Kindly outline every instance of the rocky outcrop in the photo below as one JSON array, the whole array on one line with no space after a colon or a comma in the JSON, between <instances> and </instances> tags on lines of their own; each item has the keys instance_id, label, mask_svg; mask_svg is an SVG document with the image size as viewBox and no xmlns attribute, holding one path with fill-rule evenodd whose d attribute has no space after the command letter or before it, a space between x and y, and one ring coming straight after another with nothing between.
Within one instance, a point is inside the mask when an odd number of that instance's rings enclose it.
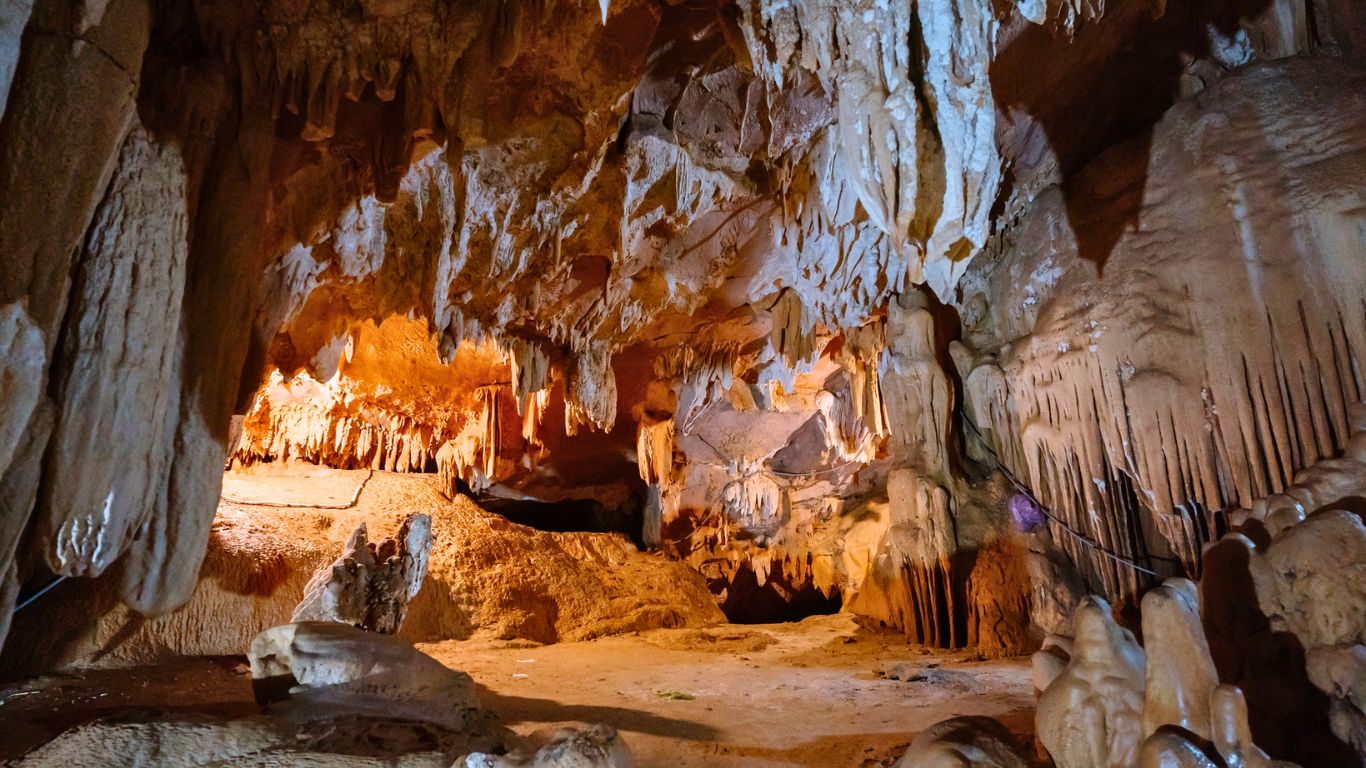
<instances>
[{"instance_id":1,"label":"rocky outcrop","mask_svg":"<svg viewBox=\"0 0 1366 768\"><path fill-rule=\"evenodd\" d=\"M258 702L264 705L287 703L297 707L358 712L381 717L433 722L458 732L465 729L478 705L473 680L466 674L449 669L399 639L334 622L305 621L274 627L254 637L248 652L253 686Z\"/></svg>"},{"instance_id":2,"label":"rocky outcrop","mask_svg":"<svg viewBox=\"0 0 1366 768\"><path fill-rule=\"evenodd\" d=\"M42 493L40 530L49 569L65 576L98 576L117 560L146 519L165 516L176 421L180 414L179 365L183 355L180 320L185 279L188 222L184 163L175 147L155 143L136 122L125 137L109 188L97 210L78 262L67 314L67 330L57 351L52 387L58 408L49 442L47 475L53 478ZM112 452L99 438L114 434L139 450Z\"/></svg>"},{"instance_id":3,"label":"rocky outcrop","mask_svg":"<svg viewBox=\"0 0 1366 768\"><path fill-rule=\"evenodd\" d=\"M998 722L990 718L965 716L940 722L928 728L916 737L905 754L895 764L895 768L957 768L968 766L979 768L1024 768L1030 764L1022 755L1012 734Z\"/></svg>"},{"instance_id":4,"label":"rocky outcrop","mask_svg":"<svg viewBox=\"0 0 1366 768\"><path fill-rule=\"evenodd\" d=\"M291 622L332 621L383 634L396 634L405 616L408 604L418 593L425 577L432 543L430 515L417 514L404 519L395 538L383 540L376 545L368 542L365 523L357 528L348 540L337 560L317 572L305 587L303 598L294 610Z\"/></svg>"},{"instance_id":5,"label":"rocky outcrop","mask_svg":"<svg viewBox=\"0 0 1366 768\"><path fill-rule=\"evenodd\" d=\"M542 747L529 757L521 758L515 755L501 756L478 754L467 756L463 768L631 768L635 763L628 748L615 729L605 725L599 725L582 731L567 731L559 733L551 742Z\"/></svg>"}]
</instances>

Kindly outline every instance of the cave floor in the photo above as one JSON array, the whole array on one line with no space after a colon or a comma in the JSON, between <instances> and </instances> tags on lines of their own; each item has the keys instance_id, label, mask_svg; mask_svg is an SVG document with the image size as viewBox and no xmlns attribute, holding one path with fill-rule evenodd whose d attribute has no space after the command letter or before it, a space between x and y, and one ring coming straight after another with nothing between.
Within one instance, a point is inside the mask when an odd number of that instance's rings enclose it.
<instances>
[{"instance_id":1,"label":"cave floor","mask_svg":"<svg viewBox=\"0 0 1366 768\"><path fill-rule=\"evenodd\" d=\"M982 661L971 651L943 652L908 646L901 635L863 628L849 615L814 616L797 623L650 630L587 641L543 645L523 640L496 640L487 635L417 645L449 667L468 672L479 686L482 705L516 733L535 738L563 726L609 723L622 732L639 765L718 768L764 766L884 766L895 761L917 733L933 723L959 714L998 717L1027 743L1032 737L1034 698L1028 659ZM121 669L97 669L0 685L0 761L16 757L80 723L107 716L156 717L155 712L236 717L257 714L244 656L185 657ZM250 507L249 538L260 540L265 529L283 528L292 539L320 539L328 552L362 520L388 531L406 510L430 508L429 478L339 471L297 466L264 468L225 476L224 503Z\"/></svg>"},{"instance_id":2,"label":"cave floor","mask_svg":"<svg viewBox=\"0 0 1366 768\"><path fill-rule=\"evenodd\" d=\"M1025 739L1032 730L1033 694L1027 660L980 661L970 652L933 652L904 645L899 636L860 629L848 615L812 617L800 623L661 630L584 642L541 646L519 641L450 641L418 645L449 666L469 672L479 685L482 703L519 734L531 735L561 726L605 722L619 728L642 766L878 766L893 763L917 732L938 720L967 713L998 717ZM235 715L255 713L245 659L241 657L188 658L152 666L45 677L0 688L0 759L15 757L81 721L143 709ZM904 681L879 675L883 669Z\"/></svg>"},{"instance_id":3,"label":"cave floor","mask_svg":"<svg viewBox=\"0 0 1366 768\"><path fill-rule=\"evenodd\" d=\"M798 624L730 625L703 629L659 630L586 642L526 648L447 642L419 646L447 665L468 671L482 687L485 705L499 714L510 728L525 735L552 726L607 722L622 731L641 765L733 767L778 766L878 766L893 763L920 729L955 715L986 715L1000 718L1021 737L1032 738L1034 695L1027 659L980 661L970 652L946 653L908 647L899 635L862 630L848 615L812 617ZM889 679L878 673L884 669L909 681Z\"/></svg>"}]
</instances>

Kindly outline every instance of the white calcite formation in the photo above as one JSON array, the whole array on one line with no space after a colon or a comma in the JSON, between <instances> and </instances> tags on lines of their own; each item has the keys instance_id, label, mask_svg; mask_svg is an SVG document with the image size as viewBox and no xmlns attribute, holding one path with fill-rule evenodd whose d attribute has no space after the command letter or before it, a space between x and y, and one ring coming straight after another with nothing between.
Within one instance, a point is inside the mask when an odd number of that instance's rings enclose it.
<instances>
[{"instance_id":1,"label":"white calcite formation","mask_svg":"<svg viewBox=\"0 0 1366 768\"><path fill-rule=\"evenodd\" d=\"M1232 766L1292 767L1291 763L1272 760L1252 742L1243 692L1233 685L1220 685L1201 624L1198 593L1193 582L1172 578L1144 597L1142 618L1145 648L1139 647L1132 634L1116 624L1105 601L1093 597L1080 607L1069 658L1057 665L1055 651L1040 651L1035 670L1054 670L1051 680L1044 679L1036 722L1039 740L1059 768L1090 766L1184 766L1190 768ZM1212 743L1222 763L1213 762L1202 745Z\"/></svg>"},{"instance_id":2,"label":"white calcite formation","mask_svg":"<svg viewBox=\"0 0 1366 768\"><path fill-rule=\"evenodd\" d=\"M261 704L286 702L296 707L360 712L375 716L434 722L457 731L464 728L478 704L472 679L464 673L453 671L413 648L407 641L333 622L303 622L279 626L264 631L253 640L248 653L254 689Z\"/></svg>"},{"instance_id":3,"label":"white calcite formation","mask_svg":"<svg viewBox=\"0 0 1366 768\"><path fill-rule=\"evenodd\" d=\"M965 716L950 719L934 724L920 733L911 744L906 753L895 763L894 768L962 768L966 766L977 768L1026 768L1030 763L1023 755L1011 733L1000 723L989 718Z\"/></svg>"},{"instance_id":4,"label":"white calcite formation","mask_svg":"<svg viewBox=\"0 0 1366 768\"><path fill-rule=\"evenodd\" d=\"M1357 216L1360 181L1355 158L1366 142L1346 126L1366 104L1358 68L1294 61L1252 67L1173 107L1154 128L1148 154L1132 143L1104 155L1074 182L1080 188L1110 191L1084 211L1074 214L1062 187L1042 191L1003 243L1000 259L980 286L987 311L968 326L976 357L964 373L966 408L995 454L1070 526L1107 550L1130 559L1173 556L1193 572L1202 546L1218 531L1220 513L1289 488L1297 471L1342 454L1351 434L1349 407L1366 397L1357 368L1366 345ZM1091 583L1116 599L1139 591L1142 575L1065 537L1062 541ZM1107 253L1088 253L1105 222L1126 216L1129 210L1144 223L1120 234ZM1282 143L1286 135L1304 135L1303 142Z\"/></svg>"},{"instance_id":5,"label":"white calcite formation","mask_svg":"<svg viewBox=\"0 0 1366 768\"><path fill-rule=\"evenodd\" d=\"M87 233L67 310L69 329L57 351L58 368L52 383L58 405L48 451L82 470L46 486L40 500L42 534L49 545L44 554L53 573L71 576L98 576L114 562L147 518L164 516L180 398L175 372L183 354L179 324L186 270L188 218L183 160L175 146L155 143L136 123L124 140L113 178ZM140 448L135 451L112 451L92 436L117 435Z\"/></svg>"},{"instance_id":6,"label":"white calcite formation","mask_svg":"<svg viewBox=\"0 0 1366 768\"><path fill-rule=\"evenodd\" d=\"M498 756L480 753L467 756L463 764L464 768L631 768L636 765L625 742L613 727L605 725L598 725L588 729L561 731L547 744L530 756L508 755Z\"/></svg>"},{"instance_id":7,"label":"white calcite formation","mask_svg":"<svg viewBox=\"0 0 1366 768\"><path fill-rule=\"evenodd\" d=\"M340 556L330 565L318 571L305 587L303 598L293 612L292 622L315 621L333 621L384 634L396 634L401 626L409 604L421 588L426 575L432 540L430 515L418 514L405 519L394 539L387 538L376 544L368 543L365 524L358 527L347 542Z\"/></svg>"}]
</instances>

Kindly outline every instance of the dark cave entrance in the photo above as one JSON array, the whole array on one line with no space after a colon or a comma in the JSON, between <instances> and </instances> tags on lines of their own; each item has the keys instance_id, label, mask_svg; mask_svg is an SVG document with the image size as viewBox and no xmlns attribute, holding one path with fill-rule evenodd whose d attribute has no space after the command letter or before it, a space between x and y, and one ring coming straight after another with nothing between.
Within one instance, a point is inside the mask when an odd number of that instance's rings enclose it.
<instances>
[{"instance_id":1,"label":"dark cave entrance","mask_svg":"<svg viewBox=\"0 0 1366 768\"><path fill-rule=\"evenodd\" d=\"M461 490L485 510L503 517L511 522L547 532L558 533L584 532L595 533L622 533L639 548L643 548L644 505L642 500L633 495L626 503L616 507L609 507L594 499L568 499L549 501L530 498L511 498L487 494L477 494L462 486Z\"/></svg>"},{"instance_id":2,"label":"dark cave entrance","mask_svg":"<svg viewBox=\"0 0 1366 768\"><path fill-rule=\"evenodd\" d=\"M781 570L772 570L762 587L758 582L757 574L747 565L743 565L730 581L710 585L715 595L725 591L725 598L720 608L732 624L762 624L796 622L815 615L828 615L838 613L843 605L841 595L837 589L827 596L809 582L794 585Z\"/></svg>"}]
</instances>

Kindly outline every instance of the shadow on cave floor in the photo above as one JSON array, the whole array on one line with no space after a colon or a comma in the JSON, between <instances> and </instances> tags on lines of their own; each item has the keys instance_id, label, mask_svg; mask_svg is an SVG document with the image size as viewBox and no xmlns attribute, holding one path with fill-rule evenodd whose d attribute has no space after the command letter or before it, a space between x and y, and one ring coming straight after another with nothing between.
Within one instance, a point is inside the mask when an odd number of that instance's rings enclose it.
<instances>
[{"instance_id":1,"label":"shadow on cave floor","mask_svg":"<svg viewBox=\"0 0 1366 768\"><path fill-rule=\"evenodd\" d=\"M654 630L584 642L537 646L499 642L446 642L420 646L440 661L467 670L480 685L480 699L516 733L601 720L620 730L640 765L719 768L761 765L864 766L866 756L896 759L917 732L944 718L960 714L979 714L1002 718L1018 738L1032 739L1033 691L1027 658L981 661L964 652L933 652L907 645L903 634L867 629L849 614L810 617L795 623ZM890 662L952 671L937 682L929 675L911 681L891 680L877 672Z\"/></svg>"},{"instance_id":2,"label":"shadow on cave floor","mask_svg":"<svg viewBox=\"0 0 1366 768\"><path fill-rule=\"evenodd\" d=\"M1038 123L1059 167L1069 220L1077 241L1079 255L1102 270L1124 231L1137 225L1151 150L1151 129L1179 96L1181 78L1188 62L1211 55L1211 30L1228 37L1238 31L1240 20L1254 18L1269 8L1270 0L1170 0L1160 18L1152 18L1150 3L1115 4L1097 21L1078 22L1075 37L1053 26L1026 25L1000 52L991 65L990 75L993 97L1003 114L1024 113ZM1129 139L1136 139L1128 147L1137 179L1081 174L1089 160ZM1025 153L1041 151L1039 147L1017 147Z\"/></svg>"},{"instance_id":3,"label":"shadow on cave floor","mask_svg":"<svg viewBox=\"0 0 1366 768\"><path fill-rule=\"evenodd\" d=\"M102 669L47 676L0 686L0 761L15 758L73 727L93 720L143 710L169 714L190 713L231 717L245 717L258 714L245 657L228 656L176 659L136 670Z\"/></svg>"},{"instance_id":4,"label":"shadow on cave floor","mask_svg":"<svg viewBox=\"0 0 1366 768\"><path fill-rule=\"evenodd\" d=\"M845 614L765 626L725 626L649 631L584 642L548 645L493 639L423 643L418 648L452 668L466 671L476 682L482 707L518 735L540 738L557 728L603 722L619 729L640 765L669 765L678 768L739 768L758 764L831 765L890 764L918 732L940 720L959 714L999 717L1022 741L1032 737L1033 690L1027 659L981 661L962 653L929 653L907 646L900 634L870 630ZM151 665L50 676L0 688L0 762L48 741L60 732L98 717L180 719L201 714L246 718L257 713L244 657L181 658ZM875 671L889 661L951 671L951 683L887 679Z\"/></svg>"},{"instance_id":5,"label":"shadow on cave floor","mask_svg":"<svg viewBox=\"0 0 1366 768\"><path fill-rule=\"evenodd\" d=\"M607 723L621 731L650 734L691 741L712 741L718 736L715 728L706 724L685 719L663 716L646 711L625 707L565 703L545 698L500 695L479 684L478 695L482 706L500 714L508 724L529 722L534 723L560 722Z\"/></svg>"}]
</instances>

